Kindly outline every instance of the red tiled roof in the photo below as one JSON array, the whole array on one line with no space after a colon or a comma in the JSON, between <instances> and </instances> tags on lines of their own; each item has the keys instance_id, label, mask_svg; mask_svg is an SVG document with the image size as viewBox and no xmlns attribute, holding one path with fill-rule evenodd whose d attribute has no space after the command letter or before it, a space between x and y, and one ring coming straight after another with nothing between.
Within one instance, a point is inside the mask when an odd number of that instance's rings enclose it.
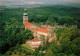
<instances>
[{"instance_id":1,"label":"red tiled roof","mask_svg":"<svg viewBox=\"0 0 80 56\"><path fill-rule=\"evenodd\" d=\"M26 21L25 25L24 23L25 27L29 27L28 28L32 25L30 22Z\"/></svg>"},{"instance_id":2,"label":"red tiled roof","mask_svg":"<svg viewBox=\"0 0 80 56\"><path fill-rule=\"evenodd\" d=\"M48 33L48 30L40 28L37 28L36 31L47 33Z\"/></svg>"},{"instance_id":3,"label":"red tiled roof","mask_svg":"<svg viewBox=\"0 0 80 56\"><path fill-rule=\"evenodd\" d=\"M34 42L37 41L41 41L39 39L35 38L31 40Z\"/></svg>"}]
</instances>

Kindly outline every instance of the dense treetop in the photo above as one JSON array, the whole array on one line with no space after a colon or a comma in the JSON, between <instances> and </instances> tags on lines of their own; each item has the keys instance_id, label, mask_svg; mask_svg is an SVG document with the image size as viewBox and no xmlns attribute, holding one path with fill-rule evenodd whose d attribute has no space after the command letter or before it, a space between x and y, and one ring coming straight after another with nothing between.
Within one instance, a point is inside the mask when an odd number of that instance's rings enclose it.
<instances>
[{"instance_id":1,"label":"dense treetop","mask_svg":"<svg viewBox=\"0 0 80 56\"><path fill-rule=\"evenodd\" d=\"M36 51L32 53L28 51L22 50L20 46L22 44L26 42L26 40L33 39L33 36L30 30L24 30L23 19L24 8L6 8L2 10L0 10L0 54L5 54L5 53L9 55L14 51L12 50L17 50L18 48L18 52L20 51L21 53L25 53L26 51L26 55L45 56L79 56L80 54L79 55L80 49L80 8L69 7L65 6L39 6L41 7L37 7L27 8L28 18L29 16L29 21L39 26L40 25L44 24L53 26L56 25L60 25L64 26L62 25L69 26L76 25L79 27L77 28L60 28L56 30L55 31L57 35L57 41L51 42L53 43L48 43L43 46L40 46L40 47L36 49ZM41 53L38 51L44 51L44 50L48 53L45 53L45 54L41 52ZM59 41L60 41L60 45L57 45L57 42L58 41Z\"/></svg>"}]
</instances>

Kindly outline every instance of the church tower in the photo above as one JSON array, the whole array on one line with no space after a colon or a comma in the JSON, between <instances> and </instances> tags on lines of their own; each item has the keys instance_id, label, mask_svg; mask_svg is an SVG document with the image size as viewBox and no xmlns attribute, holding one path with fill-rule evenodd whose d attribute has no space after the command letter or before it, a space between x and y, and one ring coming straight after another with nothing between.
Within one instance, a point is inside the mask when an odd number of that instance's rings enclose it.
<instances>
[{"instance_id":1,"label":"church tower","mask_svg":"<svg viewBox=\"0 0 80 56\"><path fill-rule=\"evenodd\" d=\"M28 22L28 16L26 12L26 9L24 9L23 18L23 23L24 25L27 20Z\"/></svg>"}]
</instances>

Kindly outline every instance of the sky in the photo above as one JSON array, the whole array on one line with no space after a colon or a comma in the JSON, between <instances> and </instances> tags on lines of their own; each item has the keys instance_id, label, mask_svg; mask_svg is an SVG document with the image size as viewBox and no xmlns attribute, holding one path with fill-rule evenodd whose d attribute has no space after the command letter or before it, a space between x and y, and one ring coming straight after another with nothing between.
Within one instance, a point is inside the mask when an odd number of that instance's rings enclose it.
<instances>
[{"instance_id":1,"label":"sky","mask_svg":"<svg viewBox=\"0 0 80 56\"><path fill-rule=\"evenodd\" d=\"M68 3L80 3L80 0L0 0L0 6L5 5L21 5L34 4L55 4Z\"/></svg>"}]
</instances>

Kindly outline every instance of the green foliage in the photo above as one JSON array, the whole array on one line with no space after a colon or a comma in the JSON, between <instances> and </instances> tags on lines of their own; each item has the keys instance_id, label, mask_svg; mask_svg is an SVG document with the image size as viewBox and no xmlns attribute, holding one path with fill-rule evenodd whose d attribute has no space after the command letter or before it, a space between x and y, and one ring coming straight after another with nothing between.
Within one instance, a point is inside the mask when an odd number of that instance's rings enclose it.
<instances>
[{"instance_id":1,"label":"green foliage","mask_svg":"<svg viewBox=\"0 0 80 56\"><path fill-rule=\"evenodd\" d=\"M75 28L59 28L56 33L59 41L60 41L60 43L58 46L57 41L58 40L56 40L51 43L50 43L46 46L41 46L38 48L36 49L39 51L44 51L45 49L46 52L44 56L79 56L80 54L79 55L80 49L80 30ZM36 55L39 54L38 52ZM43 50L43 48L44 48L44 49Z\"/></svg>"},{"instance_id":2,"label":"green foliage","mask_svg":"<svg viewBox=\"0 0 80 56\"><path fill-rule=\"evenodd\" d=\"M42 53L38 53L38 56L44 56L44 54Z\"/></svg>"},{"instance_id":3,"label":"green foliage","mask_svg":"<svg viewBox=\"0 0 80 56\"><path fill-rule=\"evenodd\" d=\"M62 32L60 28L57 32L57 35L59 35L59 40L61 44L61 47L64 47L62 49L64 53L71 54L74 56L77 55L79 56L80 54L79 55L80 49L80 40L79 42L80 38L80 30L79 29L71 28L65 28L65 30L64 28ZM76 55L73 55L74 54Z\"/></svg>"},{"instance_id":4,"label":"green foliage","mask_svg":"<svg viewBox=\"0 0 80 56\"><path fill-rule=\"evenodd\" d=\"M38 24L42 22L44 24L48 24L53 26L54 25L57 23L60 25L67 25L65 26L72 25L78 25L79 23L78 22L79 20L78 19L80 18L80 14L79 11L80 13L80 8L69 7L65 6L43 6L45 7L41 6L39 7L31 8L27 8L28 15L29 17L29 21L32 22L38 23ZM2 22L8 21L7 22L9 23L11 18L11 21L13 19L17 19L20 23L21 25L22 23L21 24L23 16L22 13L23 15L24 11L23 8L12 8L10 9L11 8L7 9L1 10L1 14L0 18Z\"/></svg>"},{"instance_id":5,"label":"green foliage","mask_svg":"<svg viewBox=\"0 0 80 56\"><path fill-rule=\"evenodd\" d=\"M5 21L6 24L4 28L4 30L2 30L2 33L0 39L0 53L4 53L11 48L15 46L17 45L15 44L22 44L26 42L26 40L31 39L33 39L33 36L30 30L24 30L24 26L22 29L21 27L22 25L19 26L19 21L15 19L9 20L12 22L7 23ZM3 50L4 50L4 51L3 52ZM9 51L9 53L10 53L10 52Z\"/></svg>"},{"instance_id":6,"label":"green foliage","mask_svg":"<svg viewBox=\"0 0 80 56\"><path fill-rule=\"evenodd\" d=\"M70 25L74 25L78 24L78 19L80 18L79 14L80 15L79 11L80 13L80 8L69 7L63 6L46 6L42 7L32 8L28 10L29 12L28 11L29 17L29 21L32 22L38 23L43 22L43 24L47 24L52 25L52 26L56 24L54 23L58 23L60 25L64 25L69 26ZM46 23L44 23L44 22L45 22Z\"/></svg>"},{"instance_id":7,"label":"green foliage","mask_svg":"<svg viewBox=\"0 0 80 56\"><path fill-rule=\"evenodd\" d=\"M77 26L80 30L80 19L79 17Z\"/></svg>"},{"instance_id":8,"label":"green foliage","mask_svg":"<svg viewBox=\"0 0 80 56\"><path fill-rule=\"evenodd\" d=\"M24 11L23 8L8 8L10 9L5 8L4 10L0 10L1 11L0 14L0 54L4 54L6 51L6 54L11 55L14 50L18 50L18 51L20 54L21 56L21 53L26 53L26 55L31 55L31 54L37 56L37 55L40 56L80 56L79 51L80 53L80 29L79 31L80 27L80 8L69 7L63 6L40 6L42 7L28 8L27 8L29 19L29 21L34 23L39 26L40 25L44 24L53 26L56 25L64 25L68 27L70 27L72 25L77 25L79 29L68 28L58 29L56 33L57 33L57 38L59 42L60 40L60 45L57 45L57 41L53 41L52 43L46 43L48 44L44 46L40 46L40 47L36 49L36 51L32 54L32 52L30 53L31 52L27 49L25 50L20 47L20 44L22 44L26 42L26 40L33 39L33 36L30 30L24 30L24 27L22 23L23 19L22 20L23 16L22 13L23 15ZM41 53L39 53L39 50L44 51L45 49L46 53L45 54Z\"/></svg>"},{"instance_id":9,"label":"green foliage","mask_svg":"<svg viewBox=\"0 0 80 56\"><path fill-rule=\"evenodd\" d=\"M13 52L9 51L5 54L7 55L11 55L12 53Z\"/></svg>"},{"instance_id":10,"label":"green foliage","mask_svg":"<svg viewBox=\"0 0 80 56\"><path fill-rule=\"evenodd\" d=\"M50 50L48 50L45 56L54 56L52 51Z\"/></svg>"}]
</instances>

